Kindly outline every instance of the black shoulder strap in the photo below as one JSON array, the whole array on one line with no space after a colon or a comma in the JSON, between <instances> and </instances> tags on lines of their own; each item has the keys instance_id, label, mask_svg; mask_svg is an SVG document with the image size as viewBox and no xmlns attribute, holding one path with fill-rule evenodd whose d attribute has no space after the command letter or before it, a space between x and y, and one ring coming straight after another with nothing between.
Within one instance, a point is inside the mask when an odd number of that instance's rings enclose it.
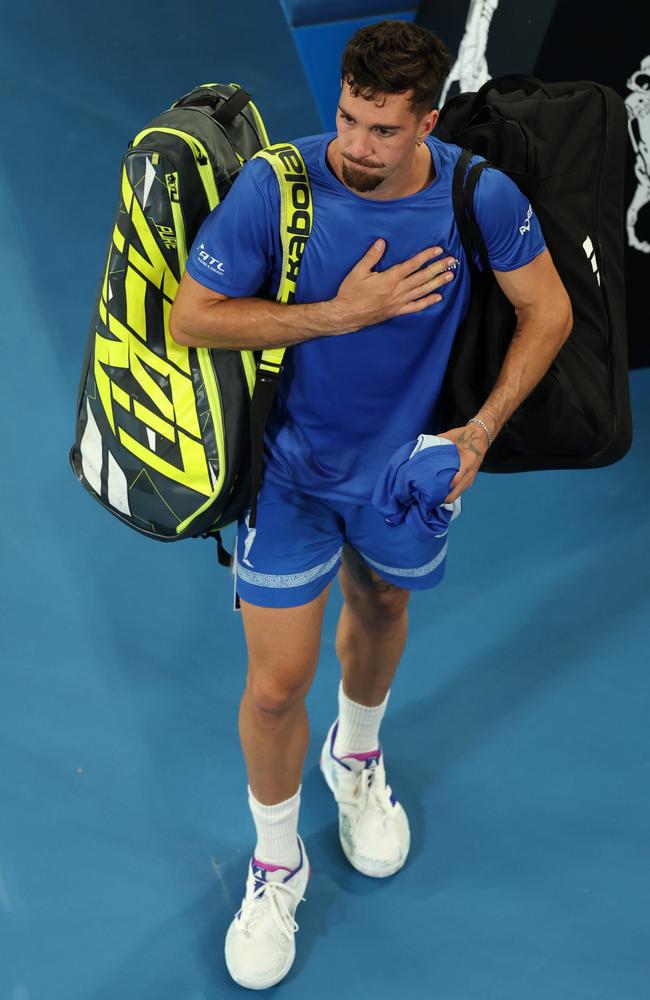
<instances>
[{"instance_id":1,"label":"black shoulder strap","mask_svg":"<svg viewBox=\"0 0 650 1000\"><path fill-rule=\"evenodd\" d=\"M489 268L488 253L478 224L474 214L473 198L477 184L484 169L491 165L486 161L481 161L471 167L467 175L464 191L464 207L471 241L478 252L484 268Z\"/></svg>"},{"instance_id":2,"label":"black shoulder strap","mask_svg":"<svg viewBox=\"0 0 650 1000\"><path fill-rule=\"evenodd\" d=\"M455 220L465 254L471 266L472 259L472 249L471 240L465 213L464 193L465 175L473 154L472 150L466 149L461 154L455 166L452 182L452 201Z\"/></svg>"},{"instance_id":3,"label":"black shoulder strap","mask_svg":"<svg viewBox=\"0 0 650 1000\"><path fill-rule=\"evenodd\" d=\"M486 167L492 165L486 161L481 161L473 165L467 170L474 153L466 148L457 161L452 180L452 200L455 219L463 248L471 269L474 268L473 255L475 249L478 253L485 268L489 266L487 251L480 229L474 215L473 206L473 198L475 189L481 174Z\"/></svg>"}]
</instances>

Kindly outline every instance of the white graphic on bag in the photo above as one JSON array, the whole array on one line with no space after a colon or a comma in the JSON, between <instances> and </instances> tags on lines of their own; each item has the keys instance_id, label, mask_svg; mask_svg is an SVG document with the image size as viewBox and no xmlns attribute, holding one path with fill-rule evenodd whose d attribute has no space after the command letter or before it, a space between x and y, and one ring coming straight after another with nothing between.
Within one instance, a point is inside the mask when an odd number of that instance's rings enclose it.
<instances>
[{"instance_id":1,"label":"white graphic on bag","mask_svg":"<svg viewBox=\"0 0 650 1000\"><path fill-rule=\"evenodd\" d=\"M206 251L203 242L198 249L199 262L215 273L220 275L224 274L224 264Z\"/></svg>"},{"instance_id":2,"label":"white graphic on bag","mask_svg":"<svg viewBox=\"0 0 650 1000\"><path fill-rule=\"evenodd\" d=\"M601 283L596 254L591 238L587 236L582 245L585 253L591 264L592 270L596 277L599 287Z\"/></svg>"},{"instance_id":3,"label":"white graphic on bag","mask_svg":"<svg viewBox=\"0 0 650 1000\"><path fill-rule=\"evenodd\" d=\"M144 188L142 198L142 204L143 210L146 206L153 183L156 178L156 171L151 161L147 156L146 161L144 183Z\"/></svg>"},{"instance_id":4,"label":"white graphic on bag","mask_svg":"<svg viewBox=\"0 0 650 1000\"><path fill-rule=\"evenodd\" d=\"M471 0L466 20L464 34L460 44L456 60L445 83L440 100L440 106L444 104L452 84L458 83L460 92L478 90L491 76L487 66L486 53L489 32L492 19L500 0Z\"/></svg>"},{"instance_id":5,"label":"white graphic on bag","mask_svg":"<svg viewBox=\"0 0 650 1000\"><path fill-rule=\"evenodd\" d=\"M650 242L639 238L636 227L640 210L650 203L650 55L641 60L640 68L627 80L627 86L632 92L625 99L628 116L628 129L635 156L634 171L638 184L627 211L626 220L628 242L631 247L645 253L650 253Z\"/></svg>"},{"instance_id":6,"label":"white graphic on bag","mask_svg":"<svg viewBox=\"0 0 650 1000\"><path fill-rule=\"evenodd\" d=\"M519 227L519 233L523 236L528 232L530 232L531 226L531 220L533 212L531 204L529 204L525 220L523 225Z\"/></svg>"}]
</instances>

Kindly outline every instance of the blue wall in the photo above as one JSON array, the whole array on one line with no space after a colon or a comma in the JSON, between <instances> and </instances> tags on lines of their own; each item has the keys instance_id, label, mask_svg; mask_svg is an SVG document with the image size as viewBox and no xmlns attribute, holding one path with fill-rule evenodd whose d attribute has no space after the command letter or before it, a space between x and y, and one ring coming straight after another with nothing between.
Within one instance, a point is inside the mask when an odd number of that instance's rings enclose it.
<instances>
[{"instance_id":1,"label":"blue wall","mask_svg":"<svg viewBox=\"0 0 650 1000\"><path fill-rule=\"evenodd\" d=\"M24 258L27 272L34 276L32 294L48 318L48 335L57 344L57 357L76 381L82 348L117 204L120 160L129 141L144 124L195 85L208 79L241 82L252 94L266 122L271 142L318 131L321 123L278 0L247 0L245 24L235 4L209 4L183 15L173 0L138 0L138 4L90 4L76 0L50 8L41 0L5 7L0 35L0 85L4 100L3 182L9 203L19 208L20 230L11 243L3 242L0 252L7 254L7 273L16 254Z\"/></svg>"},{"instance_id":2,"label":"blue wall","mask_svg":"<svg viewBox=\"0 0 650 1000\"><path fill-rule=\"evenodd\" d=\"M335 112L340 90L340 72L341 54L349 38L361 27L386 19L415 20L415 3L405 3L401 9L397 0L334 0L280 0L288 21L292 28L294 40L324 128L330 130L334 128Z\"/></svg>"},{"instance_id":3,"label":"blue wall","mask_svg":"<svg viewBox=\"0 0 650 1000\"><path fill-rule=\"evenodd\" d=\"M413 10L417 5L413 3L390 0L279 0L290 25L297 27L312 24L319 24L337 21L367 19L380 16L385 18L393 16L396 9Z\"/></svg>"}]
</instances>

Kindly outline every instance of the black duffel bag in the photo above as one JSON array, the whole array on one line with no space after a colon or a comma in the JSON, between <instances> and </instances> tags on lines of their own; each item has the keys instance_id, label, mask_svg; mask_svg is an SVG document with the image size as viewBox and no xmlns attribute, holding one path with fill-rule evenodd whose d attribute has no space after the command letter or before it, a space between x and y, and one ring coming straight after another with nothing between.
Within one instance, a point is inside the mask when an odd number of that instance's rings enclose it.
<instances>
[{"instance_id":1,"label":"black duffel bag","mask_svg":"<svg viewBox=\"0 0 650 1000\"><path fill-rule=\"evenodd\" d=\"M441 109L436 136L465 148L454 177L454 214L472 276L472 292L467 314L458 332L448 367L439 411L439 426L460 427L481 408L495 383L517 323L514 310L495 280L472 208L475 186L485 166L501 168L529 199L541 225L551 255L572 302L574 329L543 379L505 425L482 465L484 471L507 472L606 466L618 460L628 451L633 433L629 397L623 263L624 249L623 181L627 143L626 114L623 100L610 88L587 82L544 84L532 77L508 77L490 80L476 93L459 94ZM472 153L487 158L466 170Z\"/></svg>"}]
</instances>

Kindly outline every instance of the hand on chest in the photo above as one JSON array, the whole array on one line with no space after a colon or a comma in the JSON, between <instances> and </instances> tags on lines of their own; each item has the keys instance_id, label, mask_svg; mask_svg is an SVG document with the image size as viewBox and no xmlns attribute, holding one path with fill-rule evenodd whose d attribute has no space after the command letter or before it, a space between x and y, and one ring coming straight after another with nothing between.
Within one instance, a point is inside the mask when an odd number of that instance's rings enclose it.
<instances>
[{"instance_id":1,"label":"hand on chest","mask_svg":"<svg viewBox=\"0 0 650 1000\"><path fill-rule=\"evenodd\" d=\"M446 213L414 206L404 207L395 202L382 204L373 203L371 211L353 213L345 205L330 207L319 213L316 206L313 229L304 254L299 282L299 301L321 301L333 298L350 271L359 264L377 239L384 239L386 247L374 271L382 272L408 261L428 247L438 246L442 248L442 256L460 257L461 248L451 209Z\"/></svg>"}]
</instances>

